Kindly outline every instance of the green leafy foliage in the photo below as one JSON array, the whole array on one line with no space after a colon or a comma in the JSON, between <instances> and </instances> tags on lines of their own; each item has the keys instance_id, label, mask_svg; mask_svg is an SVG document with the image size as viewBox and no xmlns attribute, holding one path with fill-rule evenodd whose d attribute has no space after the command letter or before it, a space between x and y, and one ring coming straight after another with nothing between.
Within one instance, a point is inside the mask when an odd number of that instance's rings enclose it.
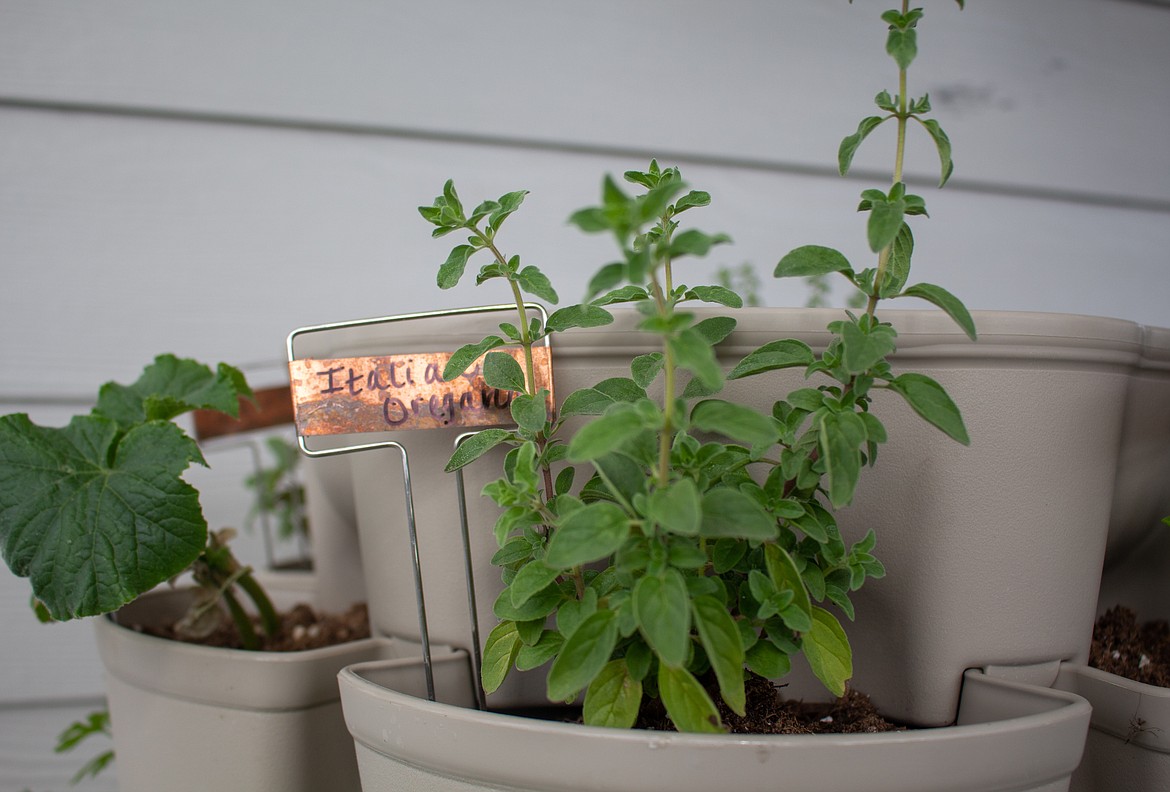
<instances>
[{"instance_id":1,"label":"green leafy foliage","mask_svg":"<svg viewBox=\"0 0 1170 792\"><path fill-rule=\"evenodd\" d=\"M34 425L25 414L0 417L0 545L4 559L16 575L29 577L34 595L57 621L113 611L190 566L203 551L209 536L196 491L180 477L191 463L205 464L197 444L169 419L193 409L217 409L236 416L240 398L251 394L240 372L222 363L215 372L194 361L163 354L130 386L109 383L103 386L92 414L77 416L64 428L47 428Z\"/></svg>"},{"instance_id":2,"label":"green leafy foliage","mask_svg":"<svg viewBox=\"0 0 1170 792\"><path fill-rule=\"evenodd\" d=\"M620 728L631 728L635 723L640 710L643 693L642 683L631 674L625 659L616 659L606 664L589 685L584 701L583 715L586 721L592 725Z\"/></svg>"},{"instance_id":3,"label":"green leafy foliage","mask_svg":"<svg viewBox=\"0 0 1170 792\"><path fill-rule=\"evenodd\" d=\"M296 474L301 458L296 444L283 437L269 437L264 444L273 460L273 465L263 467L247 477L243 483L254 492L255 501L245 524L251 527L260 516L266 514L275 517L278 537L285 540L308 535L304 488Z\"/></svg>"},{"instance_id":4,"label":"green leafy foliage","mask_svg":"<svg viewBox=\"0 0 1170 792\"><path fill-rule=\"evenodd\" d=\"M846 683L853 675L851 650L845 632L836 618L827 610L813 606L812 611L812 626L805 634L802 641L802 648L812 670L817 677L830 691L839 696L844 695Z\"/></svg>"},{"instance_id":5,"label":"green leafy foliage","mask_svg":"<svg viewBox=\"0 0 1170 792\"><path fill-rule=\"evenodd\" d=\"M690 286L676 282L676 270L730 240L727 235L680 227L679 215L712 202L708 192L688 189L678 170L651 161L645 171L626 171L623 182L606 176L598 204L574 212L569 221L584 232L609 234L619 253L590 279L585 303L558 310L533 332L517 297L518 324L502 326L505 336L527 348L539 336L606 324L613 319L603 306L631 302L642 316L638 328L654 346L631 360L628 373L567 394L558 410L546 410L544 395L525 391L532 374L498 353L489 337L458 356L462 365L489 351L484 378L518 393L512 410L517 430L488 430L461 445L448 469L468 464L499 444L510 447L501 477L483 490L503 510L495 528L506 587L493 606L500 623L489 637L482 670L485 689L494 690L509 672L548 664L547 691L550 701L572 701L584 691L586 724L631 727L647 700L657 697L676 726L684 731L721 732L717 698L736 714L746 711L746 672L777 678L789 672L793 655L803 652L818 680L839 696L852 676L852 650L836 612L853 619L852 592L886 572L874 554L876 533L848 546L831 511L851 503L866 466L874 463L888 433L871 400L874 388L894 390L927 421L961 443L969 441L958 410L939 384L918 373L892 371L898 333L875 313L878 302L889 297L920 297L945 310L973 339L975 326L957 298L931 284L908 285L915 244L909 221L926 215L925 201L907 191L898 165L889 189L865 189L858 209L867 213L867 240L878 265L858 272L839 251L822 245L804 245L779 259L776 277L845 276L865 297L865 310L829 323L830 342L820 352L795 339L775 339L750 352L726 375L713 350L735 331L733 316L697 318L683 304L694 300L738 309L744 302L727 284ZM477 281L504 278L537 297L556 293L494 249L493 229L479 231L448 184L432 206L420 210L439 234L458 228L472 232L471 250L490 249L493 257ZM874 100L885 115L866 117L839 148L839 170L846 173L860 144L886 120L896 124L901 148L908 119L919 120L939 149L945 183L951 168L950 141L928 114L930 101L882 92ZM719 396L725 381L754 377L764 393L774 388L770 373L797 368L807 381L762 412ZM886 13L887 47L902 76L916 57L921 9ZM465 251L452 251L454 262L440 265L440 283L456 281ZM570 417L574 434L561 436Z\"/></svg>"},{"instance_id":6,"label":"green leafy foliage","mask_svg":"<svg viewBox=\"0 0 1170 792\"><path fill-rule=\"evenodd\" d=\"M59 754L73 751L81 744L95 737L104 737L108 741L112 739L109 711L106 709L89 712L83 720L75 721L58 735L54 752ZM94 778L113 763L115 757L113 749L106 749L86 761L71 779L70 783L76 785L86 778Z\"/></svg>"}]
</instances>

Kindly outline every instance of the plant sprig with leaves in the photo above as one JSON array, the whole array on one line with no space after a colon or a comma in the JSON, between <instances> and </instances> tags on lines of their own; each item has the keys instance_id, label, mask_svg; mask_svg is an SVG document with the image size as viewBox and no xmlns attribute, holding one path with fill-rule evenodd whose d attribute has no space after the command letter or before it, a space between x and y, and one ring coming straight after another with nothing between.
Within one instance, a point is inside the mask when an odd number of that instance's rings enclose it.
<instances>
[{"instance_id":1,"label":"plant sprig with leaves","mask_svg":"<svg viewBox=\"0 0 1170 792\"><path fill-rule=\"evenodd\" d=\"M820 355L798 339L778 339L750 353L725 375L712 350L737 326L733 317L698 318L685 304L700 301L738 309L743 301L727 287L676 284L678 262L729 241L725 235L679 228L679 214L711 202L707 192L688 190L676 168L627 172L624 178L645 191L633 197L607 176L599 205L576 212L569 220L584 231L610 233L620 249L619 261L603 266L589 283L587 304L559 310L543 327L527 318L520 295L523 270L494 247L500 216L483 231L476 222L520 200L488 202L465 218L450 181L433 206L419 209L438 235L462 228L472 235L440 268L440 286L453 286L471 254L486 248L493 254L477 280L505 277L515 295L520 326L500 325L505 337L522 345L577 324L557 317L587 317L592 326L609 322L604 306L630 302L641 316L639 326L656 348L631 360L630 373L569 393L556 413L534 391L532 370L493 350L509 341L496 335L458 351L443 377L451 380L485 352L484 375L488 385L522 392L512 408L517 429L485 429L455 452L447 469L459 469L499 445L509 446L501 477L483 490L503 509L495 527L505 588L492 607L499 621L486 640L481 677L487 692L498 688L510 671L549 665L546 690L551 701L571 701L583 692L587 724L630 728L647 700L657 697L679 730L722 731L713 693L737 714L745 710L745 669L768 678L782 677L799 651L827 689L841 696L852 673L852 649L835 611L853 618L850 594L885 570L874 556L874 531L851 546L844 541L831 511L851 503L863 467L874 462L887 430L870 410L873 388L895 390L921 415L960 443L968 440L959 411L939 384L921 374L892 372L896 331L876 317L875 305L888 296L920 296L939 304L973 336L974 329L962 304L938 287L905 285L913 242L903 218L925 212L921 199L907 195L901 181L901 141L893 188L863 193L862 209L870 212L870 243L879 258L878 268L856 274L839 252L824 247L802 247L780 260L777 277L842 273L869 296L867 311L831 323L832 341ZM810 383L785 395L767 413L718 397L726 382L785 369L802 369ZM885 15L903 83L920 11ZM924 101L897 104L900 124L926 111ZM568 440L561 437L567 418L589 417ZM573 486L577 468L587 465L593 473L580 487ZM648 389L661 379L662 397L651 399Z\"/></svg>"},{"instance_id":2,"label":"plant sprig with leaves","mask_svg":"<svg viewBox=\"0 0 1170 792\"><path fill-rule=\"evenodd\" d=\"M108 740L112 738L109 710L104 708L88 713L83 720L75 721L58 735L54 752L60 754L72 751L90 738L99 734ZM74 775L70 780L70 784L75 786L87 777L94 778L113 763L115 756L113 749L105 749L87 761Z\"/></svg>"},{"instance_id":3,"label":"plant sprig with leaves","mask_svg":"<svg viewBox=\"0 0 1170 792\"><path fill-rule=\"evenodd\" d=\"M640 325L660 347L631 361L631 373L567 395L558 414L529 409L521 394L512 408L517 430L486 430L464 443L447 467L456 470L500 444L510 445L502 477L484 490L503 510L495 529L500 548L493 561L504 568L506 587L493 607L501 621L486 639L482 683L491 692L513 668L530 669L551 661L547 689L551 700L569 700L584 690L586 722L625 727L634 723L645 696L661 697L672 719L684 730L719 730L718 711L699 677L711 670L723 699L738 713L744 710L744 666L770 677L786 674L789 655L803 643L819 674L839 694L850 674L843 634L835 618L811 602L797 565L812 555L820 572L818 593L843 599L841 578L882 573L870 554L871 538L848 550L823 510L808 511L784 493L778 476L766 487L750 476L749 467L771 464L762 456L781 439L777 420L732 403L704 398L719 391L725 378L711 349L735 328L735 319L714 316L700 321L679 306L700 300L737 309L743 301L725 286L684 286L675 282L676 262L728 241L725 235L679 228L678 215L711 202L707 193L687 190L677 169L662 169L653 161L646 172L629 171L625 179L646 189L643 194L629 197L613 179L605 180L601 204L574 214L571 221L588 232L609 231L620 245L621 261L603 267L589 284L589 303L552 313L545 329L533 324L530 339L574 326L565 316L599 325L611 320L603 306L630 302L644 315ZM499 375L517 365L508 355L493 367L490 351L484 363L485 382L513 390L532 380L531 371ZM802 549L781 543L781 520L805 520L820 539ZM484 351L506 343L496 336L458 351L444 377L455 377ZM592 465L595 474L574 492L574 466L551 470L564 461ZM558 436L567 418L591 416L566 445ZM694 432L723 434L734 443L700 442ZM646 390L661 377L666 395L658 404ZM435 206L450 205L455 189L449 184ZM496 254L480 275L481 282L495 275ZM424 218L437 218L433 207L423 207ZM458 212L451 212L451 226L463 223Z\"/></svg>"},{"instance_id":4,"label":"plant sprig with leaves","mask_svg":"<svg viewBox=\"0 0 1170 792\"><path fill-rule=\"evenodd\" d=\"M180 477L191 463L206 464L196 442L172 420L195 409L211 409L238 416L240 398L253 395L240 371L223 363L214 371L193 360L161 354L131 386L110 382L101 387L95 408L89 414L75 416L66 427L40 427L22 413L0 416L0 552L14 574L29 578L39 612L56 621L98 615L118 609L158 585L193 567L233 612L247 622L232 593L233 586L240 585L263 614L265 631L275 632L275 614L265 594L215 535L209 535L196 490ZM237 621L246 640L252 625Z\"/></svg>"}]
</instances>

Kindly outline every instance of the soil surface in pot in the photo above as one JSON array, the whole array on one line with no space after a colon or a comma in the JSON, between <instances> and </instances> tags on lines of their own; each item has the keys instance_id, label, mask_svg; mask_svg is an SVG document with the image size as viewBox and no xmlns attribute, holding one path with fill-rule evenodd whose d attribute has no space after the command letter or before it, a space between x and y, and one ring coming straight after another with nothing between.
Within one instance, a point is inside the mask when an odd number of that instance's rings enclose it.
<instances>
[{"instance_id":1,"label":"soil surface in pot","mask_svg":"<svg viewBox=\"0 0 1170 792\"><path fill-rule=\"evenodd\" d=\"M261 633L257 622L257 634L262 640L261 651L284 652L309 650L341 644L370 637L370 624L366 603L357 603L341 614L321 613L306 604L299 604L281 614L281 630L269 639ZM182 634L173 626L161 627L148 627L140 625L127 625L132 629L159 637L210 646L243 649L237 629L230 619L225 618L205 636Z\"/></svg>"},{"instance_id":2,"label":"soil surface in pot","mask_svg":"<svg viewBox=\"0 0 1170 792\"><path fill-rule=\"evenodd\" d=\"M718 684L713 677L702 680L713 700L717 702L724 725L729 732L735 734L836 734L902 731L908 728L883 718L865 694L851 690L835 701L815 703L783 699L783 688L766 679L749 674L745 686L746 699L745 716L739 716L726 707L718 691ZM580 707L548 706L501 711L514 715L568 723L583 724ZM658 699L653 699L645 705L633 728L660 731L678 731Z\"/></svg>"},{"instance_id":3,"label":"soil surface in pot","mask_svg":"<svg viewBox=\"0 0 1170 792\"><path fill-rule=\"evenodd\" d=\"M1170 688L1170 624L1165 620L1156 620L1139 624L1135 612L1123 606L1116 606L1105 613L1096 622L1090 657L1090 666L1137 682Z\"/></svg>"},{"instance_id":4,"label":"soil surface in pot","mask_svg":"<svg viewBox=\"0 0 1170 792\"><path fill-rule=\"evenodd\" d=\"M849 689L843 697L831 702L808 702L784 699L781 687L766 679L750 674L746 680L746 700L745 715L741 716L728 709L718 693L718 684L714 679L704 680L713 699L717 702L724 725L732 734L838 734L898 731L906 728L883 718L865 694ZM673 724L667 717L658 699L653 702L657 707L646 707L636 727L666 731L676 730Z\"/></svg>"}]
</instances>

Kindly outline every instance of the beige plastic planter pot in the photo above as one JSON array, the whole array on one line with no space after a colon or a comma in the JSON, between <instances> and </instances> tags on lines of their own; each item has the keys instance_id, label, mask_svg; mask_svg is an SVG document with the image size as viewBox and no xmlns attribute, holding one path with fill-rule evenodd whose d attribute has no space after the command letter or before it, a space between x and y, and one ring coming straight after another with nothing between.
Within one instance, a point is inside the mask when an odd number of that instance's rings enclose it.
<instances>
[{"instance_id":1,"label":"beige plastic planter pot","mask_svg":"<svg viewBox=\"0 0 1170 792\"><path fill-rule=\"evenodd\" d=\"M1085 698L1092 706L1091 725L1087 739L1084 759L1074 775L1071 789L1075 792L1112 792L1116 790L1162 790L1170 788L1170 690L1136 682L1086 666L1064 666L1057 682L1057 687Z\"/></svg>"},{"instance_id":2,"label":"beige plastic planter pot","mask_svg":"<svg viewBox=\"0 0 1170 792\"><path fill-rule=\"evenodd\" d=\"M1074 776L1072 788L1076 792L1112 792L1116 790L1170 790L1170 689L1144 684L1085 666L1070 666L1063 669L1056 683L1060 688L1084 696L1094 707L1084 760ZM1170 618L1170 530L1158 523L1128 547L1125 556L1108 558L1101 585L1099 611L1103 612L1117 605L1124 605L1135 611L1140 621Z\"/></svg>"},{"instance_id":3,"label":"beige plastic planter pot","mask_svg":"<svg viewBox=\"0 0 1170 792\"><path fill-rule=\"evenodd\" d=\"M344 669L339 677L346 723L354 737L364 792L466 792L485 789L552 792L643 792L660 788L679 792L705 792L730 786L739 792L786 790L793 792L973 792L978 791L1061 792L1081 757L1090 708L1079 696L998 679L973 671L966 673L958 726L939 729L881 734L793 736L701 735L597 728L477 711L423 700L394 690L401 670L369 662Z\"/></svg>"},{"instance_id":4,"label":"beige plastic planter pot","mask_svg":"<svg viewBox=\"0 0 1170 792\"><path fill-rule=\"evenodd\" d=\"M1152 531L1164 530L1159 520L1170 514L1170 328L1144 327L1141 360L1130 381L1115 487L1106 561L1118 560L1130 553Z\"/></svg>"},{"instance_id":5,"label":"beige plastic planter pot","mask_svg":"<svg viewBox=\"0 0 1170 792\"><path fill-rule=\"evenodd\" d=\"M113 618L95 619L99 652L105 667L119 782L122 792L204 792L208 790L279 790L283 792L352 791L360 788L352 743L343 722L336 679L339 669L353 663L376 660L417 670L398 675L405 685L414 677L422 685L418 646L401 641L376 638L328 648L295 653L266 653L196 646L137 633L117 623L158 624L184 612L190 592L176 589L149 594L119 611ZM435 656L436 675L446 685L469 690L467 653L447 649Z\"/></svg>"},{"instance_id":6,"label":"beige plastic planter pot","mask_svg":"<svg viewBox=\"0 0 1170 792\"><path fill-rule=\"evenodd\" d=\"M950 724L957 716L962 675L967 668L1087 659L1129 378L1141 355L1140 327L1127 321L1052 314L976 313L981 341L972 344L943 314L931 311L883 311L900 333L895 366L923 371L946 386L964 413L973 444L965 449L924 423L896 396L878 400L875 409L893 438L881 451L876 468L865 471L854 505L839 516L842 530L853 541L874 527L889 575L855 594L858 623L846 626L855 650L856 685L892 718L925 725ZM385 433L410 450L427 612L433 640L467 648L469 635L455 478L442 472L458 430ZM403 522L400 463L396 455L372 453L351 456L348 480L338 476L333 487L352 486L372 618L384 634L417 637L413 584ZM298 358L454 350L493 331L500 317L462 317L319 335L295 350ZM629 360L651 349L628 310L611 326L558 335L553 352L556 398L611 376L629 376ZM795 336L820 349L830 340L825 325L841 316L837 310L750 309L734 312L740 326L717 350L728 369L751 350L778 338ZM477 494L499 469L498 458L469 465L466 482L481 641L494 621L490 607L500 587L498 570L491 567L495 508ZM803 382L802 373L789 371L731 383L723 396L764 408ZM498 707L543 702L544 680L535 674L516 674L488 701Z\"/></svg>"}]
</instances>

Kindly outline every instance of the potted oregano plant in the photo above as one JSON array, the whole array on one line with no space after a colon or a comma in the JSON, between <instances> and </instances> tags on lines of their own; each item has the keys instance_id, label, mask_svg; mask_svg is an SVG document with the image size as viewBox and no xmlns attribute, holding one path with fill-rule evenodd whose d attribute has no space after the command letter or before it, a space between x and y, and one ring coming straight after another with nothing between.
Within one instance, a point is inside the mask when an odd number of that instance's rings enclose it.
<instances>
[{"instance_id":1,"label":"potted oregano plant","mask_svg":"<svg viewBox=\"0 0 1170 792\"><path fill-rule=\"evenodd\" d=\"M864 657L855 680L898 720L936 726L955 721L963 669L989 664L1009 666L1087 657L1126 388L1140 345L1141 328L1131 322L1069 315L980 312L978 343L943 311L898 311L883 307L879 316L899 333L892 365L921 372L943 386L961 408L974 445L958 454L953 440L920 418L891 388L875 388L869 393L891 439L881 449L881 463L861 477L852 504L833 514L841 534L853 544L879 526L887 578L849 597L862 617L849 628ZM872 218L875 235L894 233L880 281L875 266L857 265L821 246L807 247L784 262L784 273L843 276L892 304L926 298L957 311L949 294L906 280L902 265L913 253L913 234L899 216L920 222L925 203L906 187L901 144L909 133L923 134L939 148L940 182L947 182L953 167L950 140L930 117L929 97L909 95L907 74L917 50L921 10L906 6L886 13L887 49L894 56L898 89L877 92L878 115L867 115L839 147L839 167L848 173L858 148L889 132L898 144L890 186L864 191L859 206ZM426 471L428 498L417 503L419 524L436 526L422 535L424 578L432 632L443 642L469 647L465 596L446 582L461 574L456 486L438 476L458 432L452 429L401 433L417 469ZM410 635L414 629L412 573L395 534L385 529L387 516L403 512L382 462L356 459L342 488L353 487L373 620L387 634ZM556 399L601 381L633 379L629 361L658 351L620 312L616 323L556 335ZM714 348L722 372L731 371L750 352L778 338L796 339L821 354L834 339L825 326L842 320L841 312L736 308L737 327ZM395 324L393 332L341 344L351 351L451 349L486 332L465 322L436 325L429 320L422 331ZM779 395L802 386L802 367L727 380L721 398L768 413ZM488 559L498 550L488 528L472 531L477 586L490 586L477 600L481 623L492 623L499 589L491 589ZM532 702L545 693L533 675L511 675L490 698L499 706ZM520 193L510 193L478 220L482 234L514 208ZM490 463L463 468L472 497L488 483ZM476 250L474 238L455 247L443 270L446 278ZM517 286L548 302L529 267L516 267Z\"/></svg>"},{"instance_id":2,"label":"potted oregano plant","mask_svg":"<svg viewBox=\"0 0 1170 792\"><path fill-rule=\"evenodd\" d=\"M368 791L402 784L434 789L498 788L637 789L653 786L703 790L734 776L743 788L774 788L779 773L797 789L880 788L1063 789L1081 754L1088 710L1080 698L964 668L997 664L999 651L956 669L950 657L942 670L956 694L935 706L961 725L889 738L725 736L594 729L635 725L654 701L683 732L718 732L746 706L745 675L779 676L799 655L828 690L840 694L853 675L854 645L843 626L868 597L867 578L882 576L874 541L893 522L887 506L861 530L844 531L844 519L860 507L870 463L881 471L896 431L907 428L890 401L949 443L971 439L958 409L938 379L896 367L901 322L938 339L938 324L876 309L885 298L918 297L937 305L970 344L976 321L945 289L909 281L913 239L906 218L925 213L925 202L905 187L901 155L908 126L919 122L938 146L944 183L951 172L950 140L926 118L930 101L906 95L906 72L915 55L921 10L904 7L886 13L888 51L898 65L899 93L877 95L884 116L868 118L840 147L843 172L861 141L888 120L898 129L898 152L891 187L861 194L875 266L860 270L831 248L805 245L780 259L780 277L839 273L866 294L864 312L799 314L826 320L827 331L771 336L745 350L727 372L719 353L758 333L752 318L795 315L707 312L687 304L706 301L736 309L742 301L726 288L683 286L675 265L729 240L679 225L678 215L706 204L710 196L687 188L677 170L656 165L625 176L645 191L633 197L612 177L604 181L601 202L571 217L580 229L612 234L621 254L592 279L586 303L554 311L544 322L524 309L523 293L554 303L558 295L541 271L502 251L497 232L525 197L521 190L466 210L451 181L422 214L437 235L464 235L440 269L440 286L455 285L473 256L486 258L476 281L505 280L519 311L515 320L455 353L442 377L452 380L474 364L487 385L511 392L514 428L487 429L463 441L446 466L469 474L494 454L504 473L482 489L496 504L494 561L504 572L491 609L498 621L484 643L482 681L490 691L514 669L548 668L539 678L551 702L582 698L584 727L468 711L395 693L394 675L372 663L341 672L343 702ZM583 365L556 370L556 401L534 381L528 349L551 332L560 365L580 347ZM954 737L964 758L947 780L921 778L918 761L951 761L933 753ZM899 501L930 486L900 471L882 482L884 495ZM435 745L440 732L461 745L457 757ZM988 707L993 689L1015 703ZM906 643L892 653L906 661L917 647ZM904 531L917 529L913 500ZM908 662L901 675L917 676L921 668ZM518 357L498 353L505 346L520 346ZM620 369L606 356L625 357Z\"/></svg>"},{"instance_id":3,"label":"potted oregano plant","mask_svg":"<svg viewBox=\"0 0 1170 792\"><path fill-rule=\"evenodd\" d=\"M239 370L221 363L215 371L193 360L161 354L131 386L110 382L102 387L93 410L62 427L41 427L22 414L0 416L0 550L13 573L30 578L35 607L46 618L61 620L95 616L99 650L105 667L120 787L125 790L204 789L208 786L301 789L357 787L356 768L341 718L333 676L345 664L389 655L369 639L291 654L259 651L288 641L294 625L282 617L249 568L237 562L227 545L231 530L208 531L196 490L181 477L191 463L205 464L198 444L173 420L196 408L234 414L251 391ZM195 585L153 592L158 585L180 577ZM312 767L301 757L312 752Z\"/></svg>"},{"instance_id":4,"label":"potted oregano plant","mask_svg":"<svg viewBox=\"0 0 1170 792\"><path fill-rule=\"evenodd\" d=\"M341 673L343 703L367 790L402 788L450 789L491 788L637 789L658 783L681 789L704 789L734 771L745 788L769 788L781 761L797 789L837 789L862 779L858 764L885 755L882 771L908 789L927 753L956 746L952 729L873 738L830 772L818 750L842 751L840 737L721 737L617 731L636 725L656 700L679 731L717 733L747 708L745 676L781 677L798 651L829 691L841 695L852 674L852 650L835 610L851 612L851 593L882 572L871 533L847 547L829 509L848 503L883 431L865 396L878 377L858 388L853 379L878 368L910 402L929 392L921 414L965 441L960 414L939 386L923 375L892 374L885 359L893 344L860 366L841 338L864 339L882 325L865 313L832 326L833 341L818 355L804 342L786 338L759 346L727 376L737 380L789 367L828 375L824 388L797 388L769 414L714 397L725 378L711 347L733 330L729 317L698 318L678 305L702 295L735 305L736 297L724 289L674 285L667 263L722 240L719 236L681 232L673 217L708 200L700 191L686 191L678 171L654 165L626 176L648 190L635 198L607 179L604 203L574 216L586 228L612 222L625 259L619 279L605 272L600 304L633 301L645 310L621 315L625 332L648 333L658 341L630 361L631 373L570 392L554 415L531 370L496 349L517 341L527 351L544 333L608 326L612 317L596 302L565 308L536 323L521 304L517 321L453 354L444 377L451 380L481 357L485 384L512 391L515 429L486 429L463 442L446 465L456 471L507 445L502 477L484 490L502 508L494 530L505 584L492 605L499 620L485 641L481 674L489 693L515 668L549 667L542 681L553 703L583 697L583 727L481 712L399 694L395 671L375 663L352 666ZM966 744L954 789L988 789L1037 769L1013 752L1024 729L1032 749L1047 742L1053 750L1039 775L1066 779L1079 758L1088 709L1078 698L971 673L960 724L1025 715L983 745L998 761ZM497 252L494 237L516 196L482 204L466 216L451 183L423 215L449 221L440 230L466 228L493 257L479 277L551 288L540 274ZM646 392L658 378L676 386L658 402ZM996 709L990 700L1021 695L1020 708ZM826 251L803 249L784 263L803 274L795 262ZM566 440L559 435L569 420L588 417ZM987 728L958 726L959 734L988 736ZM441 279L457 278L462 265L446 264ZM750 750L760 775L742 774ZM589 463L594 471L578 484L576 466ZM455 752L441 748L443 731L461 747ZM493 224L489 232L476 227L475 215ZM628 283L631 266L647 280ZM789 752L809 761L789 763Z\"/></svg>"}]
</instances>

